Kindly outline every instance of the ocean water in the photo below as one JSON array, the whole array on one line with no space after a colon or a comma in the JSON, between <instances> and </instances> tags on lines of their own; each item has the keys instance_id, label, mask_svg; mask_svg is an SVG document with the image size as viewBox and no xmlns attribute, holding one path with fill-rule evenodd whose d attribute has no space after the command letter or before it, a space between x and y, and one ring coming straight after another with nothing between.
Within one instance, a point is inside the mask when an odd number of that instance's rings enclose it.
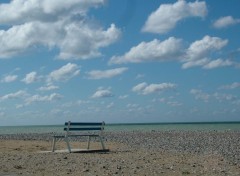
<instances>
[{"instance_id":1,"label":"ocean water","mask_svg":"<svg viewBox=\"0 0 240 176\"><path fill-rule=\"evenodd\" d=\"M106 124L105 129L107 131L144 131L161 130L165 131L180 130L197 131L195 130L208 131L216 130L219 131L223 131L227 130L229 131L233 130L236 131L240 131L240 122L230 122L224 123L220 122L222 123L153 123L131 124ZM59 133L63 132L63 126L61 125L44 125L42 126L0 126L0 134L9 134L28 133Z\"/></svg>"}]
</instances>

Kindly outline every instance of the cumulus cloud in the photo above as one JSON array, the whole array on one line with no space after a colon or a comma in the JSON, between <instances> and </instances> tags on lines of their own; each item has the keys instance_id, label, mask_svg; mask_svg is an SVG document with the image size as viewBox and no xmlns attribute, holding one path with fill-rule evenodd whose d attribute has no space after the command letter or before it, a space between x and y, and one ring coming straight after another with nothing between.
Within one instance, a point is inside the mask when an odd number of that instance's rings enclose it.
<instances>
[{"instance_id":1,"label":"cumulus cloud","mask_svg":"<svg viewBox=\"0 0 240 176\"><path fill-rule=\"evenodd\" d=\"M113 77L121 74L128 70L128 68L124 67L120 67L122 68L118 68L106 70L95 70L88 72L87 72L89 80L90 79L98 79L111 78Z\"/></svg>"},{"instance_id":2,"label":"cumulus cloud","mask_svg":"<svg viewBox=\"0 0 240 176\"><path fill-rule=\"evenodd\" d=\"M142 30L144 32L158 33L159 34L166 33L175 27L178 22L186 18L193 17L199 17L204 18L207 14L207 7L205 2L196 1L194 2L188 2L188 3L184 0L180 0L173 4L161 4L160 7L149 16Z\"/></svg>"},{"instance_id":3,"label":"cumulus cloud","mask_svg":"<svg viewBox=\"0 0 240 176\"><path fill-rule=\"evenodd\" d=\"M239 98L235 95L223 93L220 93L216 92L212 94L207 93L199 89L191 89L190 92L190 94L194 95L195 99L197 100L201 100L205 102L205 103L209 102L210 98L213 100L215 100L220 103L223 103L227 101L233 104L238 104L239 102Z\"/></svg>"},{"instance_id":4,"label":"cumulus cloud","mask_svg":"<svg viewBox=\"0 0 240 176\"><path fill-rule=\"evenodd\" d=\"M219 88L221 89L233 89L240 88L240 83L239 82L235 82L229 85L224 85Z\"/></svg>"},{"instance_id":5,"label":"cumulus cloud","mask_svg":"<svg viewBox=\"0 0 240 176\"><path fill-rule=\"evenodd\" d=\"M136 77L136 79L140 79L145 77L145 75L143 74L138 74Z\"/></svg>"},{"instance_id":6,"label":"cumulus cloud","mask_svg":"<svg viewBox=\"0 0 240 176\"><path fill-rule=\"evenodd\" d=\"M43 91L47 91L59 89L59 87L54 85L45 85L47 86L43 86L38 89L38 90Z\"/></svg>"},{"instance_id":7,"label":"cumulus cloud","mask_svg":"<svg viewBox=\"0 0 240 176\"><path fill-rule=\"evenodd\" d=\"M234 62L233 62L229 60L218 59L212 60L208 58L204 58L204 59L189 61L188 61L182 65L182 68L185 69L192 67L199 66L203 68L204 69L213 69L223 67L234 65Z\"/></svg>"},{"instance_id":8,"label":"cumulus cloud","mask_svg":"<svg viewBox=\"0 0 240 176\"><path fill-rule=\"evenodd\" d=\"M210 95L206 93L201 90L197 89L191 89L190 91L190 95L191 94L195 96L195 99L205 101L203 102L208 102L211 96Z\"/></svg>"},{"instance_id":9,"label":"cumulus cloud","mask_svg":"<svg viewBox=\"0 0 240 176\"><path fill-rule=\"evenodd\" d=\"M144 82L142 83L141 83L137 85L132 88L132 91L135 92L145 95L153 93L165 91L174 89L175 87L176 89L176 84L171 83L167 83L153 84L149 84L148 86L148 84Z\"/></svg>"},{"instance_id":10,"label":"cumulus cloud","mask_svg":"<svg viewBox=\"0 0 240 176\"><path fill-rule=\"evenodd\" d=\"M59 45L59 47L61 51L59 55L59 58L64 60L71 59L87 59L97 57L101 55L99 51L100 48L105 47L116 41L119 38L120 32L113 23L105 32L101 29L95 29L90 26L79 26L78 24L74 24L69 26L66 30L67 35Z\"/></svg>"},{"instance_id":11,"label":"cumulus cloud","mask_svg":"<svg viewBox=\"0 0 240 176\"><path fill-rule=\"evenodd\" d=\"M127 106L126 107L129 112L142 112L144 110L143 107L142 107L138 104L127 104Z\"/></svg>"},{"instance_id":12,"label":"cumulus cloud","mask_svg":"<svg viewBox=\"0 0 240 176\"><path fill-rule=\"evenodd\" d=\"M21 80L27 84L30 84L38 81L40 78L41 77L37 76L37 72L33 71L35 72L31 72L27 74L26 75L24 79Z\"/></svg>"},{"instance_id":13,"label":"cumulus cloud","mask_svg":"<svg viewBox=\"0 0 240 176\"><path fill-rule=\"evenodd\" d=\"M52 93L52 94L44 96L38 95L34 95L29 97L25 99L25 101L27 105L37 102L49 102L59 100L64 96L61 95L56 93Z\"/></svg>"},{"instance_id":14,"label":"cumulus cloud","mask_svg":"<svg viewBox=\"0 0 240 176\"><path fill-rule=\"evenodd\" d=\"M181 103L176 100L173 99L175 98L171 96L171 97L156 99L151 100L154 102L159 101L160 101L160 102L173 107L182 106L182 103Z\"/></svg>"},{"instance_id":15,"label":"cumulus cloud","mask_svg":"<svg viewBox=\"0 0 240 176\"><path fill-rule=\"evenodd\" d=\"M112 102L105 107L108 109L109 109L113 107L114 107L114 103Z\"/></svg>"},{"instance_id":16,"label":"cumulus cloud","mask_svg":"<svg viewBox=\"0 0 240 176\"><path fill-rule=\"evenodd\" d=\"M184 68L184 69L196 66L202 66L203 68L210 69L219 67L232 65L231 61L220 59L212 60L212 56L218 51L228 44L228 40L225 39L225 40L218 37L213 37L206 35L200 40L198 40L192 43L186 51L185 57L182 60L183 63L182 68Z\"/></svg>"},{"instance_id":17,"label":"cumulus cloud","mask_svg":"<svg viewBox=\"0 0 240 176\"><path fill-rule=\"evenodd\" d=\"M213 95L216 99L217 100L220 102L224 102L229 101L233 102L237 100L237 97L233 95L229 94L215 93Z\"/></svg>"},{"instance_id":18,"label":"cumulus cloud","mask_svg":"<svg viewBox=\"0 0 240 176\"><path fill-rule=\"evenodd\" d=\"M163 41L155 39L149 42L142 42L136 46L132 47L128 52L121 56L114 56L110 59L109 64L138 63L156 61L170 61L174 60L178 61L182 63L182 68L186 69L197 66L206 69L211 69L228 66L236 65L237 64L228 59L216 58L221 52L222 48L228 44L228 40L217 37L214 37L206 35L202 39L194 41L187 47L184 46L182 39L178 39L173 37L171 37Z\"/></svg>"},{"instance_id":19,"label":"cumulus cloud","mask_svg":"<svg viewBox=\"0 0 240 176\"><path fill-rule=\"evenodd\" d=\"M217 59L215 60L213 60L208 63L207 64L203 66L203 68L208 69L212 69L222 67L229 66L233 65L233 62L229 60Z\"/></svg>"},{"instance_id":20,"label":"cumulus cloud","mask_svg":"<svg viewBox=\"0 0 240 176\"><path fill-rule=\"evenodd\" d=\"M155 39L149 42L142 42L136 46L132 47L129 51L122 56L114 56L110 59L109 63L111 64L132 63L136 63L152 61L166 61L179 59L179 57L182 53L182 41L183 40L172 37L171 37L167 39L163 41L162 41Z\"/></svg>"},{"instance_id":21,"label":"cumulus cloud","mask_svg":"<svg viewBox=\"0 0 240 176\"><path fill-rule=\"evenodd\" d=\"M58 69L53 71L49 74L47 82L48 80L48 82L55 81L66 81L78 75L79 75L80 71L79 66L75 64L69 63L65 65Z\"/></svg>"},{"instance_id":22,"label":"cumulus cloud","mask_svg":"<svg viewBox=\"0 0 240 176\"><path fill-rule=\"evenodd\" d=\"M204 59L194 60L191 61L189 60L182 64L182 67L183 69L187 69L193 67L200 66L200 67L209 63L211 61L207 58L202 58Z\"/></svg>"},{"instance_id":23,"label":"cumulus cloud","mask_svg":"<svg viewBox=\"0 0 240 176\"><path fill-rule=\"evenodd\" d=\"M0 23L3 24L15 24L32 21L36 20L41 21L52 21L62 17L70 13L71 14L79 13L80 14L86 14L87 11L89 7L95 6L95 7L104 3L104 0L74 0L64 1L60 3L59 2L58 0L50 0L52 1L44 0L40 1L36 0L13 0L9 3L5 3L0 5Z\"/></svg>"},{"instance_id":24,"label":"cumulus cloud","mask_svg":"<svg viewBox=\"0 0 240 176\"><path fill-rule=\"evenodd\" d=\"M224 28L240 23L240 19L235 19L231 16L224 16L226 17L222 17L217 20L213 23L213 26L218 29Z\"/></svg>"},{"instance_id":25,"label":"cumulus cloud","mask_svg":"<svg viewBox=\"0 0 240 176\"><path fill-rule=\"evenodd\" d=\"M2 78L1 82L8 83L16 81L18 77L18 75L7 75L5 76L3 77L5 78Z\"/></svg>"},{"instance_id":26,"label":"cumulus cloud","mask_svg":"<svg viewBox=\"0 0 240 176\"><path fill-rule=\"evenodd\" d=\"M1 97L0 96L0 100L16 99L20 99L26 97L28 94L26 91L20 90L14 93L10 93L5 95Z\"/></svg>"},{"instance_id":27,"label":"cumulus cloud","mask_svg":"<svg viewBox=\"0 0 240 176\"><path fill-rule=\"evenodd\" d=\"M91 23L87 16L87 12L89 8L98 6L104 3L104 0L91 0L87 1L77 0L72 0L60 3L56 0L50 1L45 0L41 1L33 0L28 0L24 1L20 0L14 0L9 3L3 4L0 5L0 23L8 27L4 30L0 30L0 58L9 58L27 50L32 47L39 45L50 48L59 48L59 53L58 58L63 59L86 59L101 56L99 49L105 47L116 41L120 35L120 30L113 24L105 30L98 26Z\"/></svg>"},{"instance_id":28,"label":"cumulus cloud","mask_svg":"<svg viewBox=\"0 0 240 176\"><path fill-rule=\"evenodd\" d=\"M125 99L129 97L129 95L121 95L117 98L121 99Z\"/></svg>"},{"instance_id":29,"label":"cumulus cloud","mask_svg":"<svg viewBox=\"0 0 240 176\"><path fill-rule=\"evenodd\" d=\"M103 89L101 88L99 89L93 94L91 98L106 98L113 97L114 96L110 90L108 89Z\"/></svg>"},{"instance_id":30,"label":"cumulus cloud","mask_svg":"<svg viewBox=\"0 0 240 176\"><path fill-rule=\"evenodd\" d=\"M8 100L13 99L20 99L24 100L25 103L20 105L17 105L16 108L20 108L33 103L38 102L49 102L53 101L60 100L63 96L57 93L51 93L53 94L43 96L41 95L35 94L37 95L31 95L27 93L27 92L23 90L20 90L14 93L10 93L5 95L1 97L0 96L0 101Z\"/></svg>"},{"instance_id":31,"label":"cumulus cloud","mask_svg":"<svg viewBox=\"0 0 240 176\"><path fill-rule=\"evenodd\" d=\"M228 40L225 40L218 37L213 37L206 35L200 40L198 40L192 43L187 50L187 57L186 55L187 60L195 60L202 59L208 56L213 52L221 49L228 44Z\"/></svg>"}]
</instances>

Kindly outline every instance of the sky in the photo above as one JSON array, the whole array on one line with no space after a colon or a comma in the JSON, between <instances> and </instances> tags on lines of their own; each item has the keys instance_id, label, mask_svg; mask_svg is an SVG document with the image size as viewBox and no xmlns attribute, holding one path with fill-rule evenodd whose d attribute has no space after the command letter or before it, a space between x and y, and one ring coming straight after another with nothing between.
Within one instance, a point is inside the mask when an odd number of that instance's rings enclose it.
<instances>
[{"instance_id":1,"label":"sky","mask_svg":"<svg viewBox=\"0 0 240 176\"><path fill-rule=\"evenodd\" d=\"M110 123L180 122L231 121L239 121L240 107L240 23L239 0L224 1L166 0L66 0L1 0L0 6L0 126L13 125L34 125L61 124L68 120L75 121L103 121Z\"/></svg>"}]
</instances>

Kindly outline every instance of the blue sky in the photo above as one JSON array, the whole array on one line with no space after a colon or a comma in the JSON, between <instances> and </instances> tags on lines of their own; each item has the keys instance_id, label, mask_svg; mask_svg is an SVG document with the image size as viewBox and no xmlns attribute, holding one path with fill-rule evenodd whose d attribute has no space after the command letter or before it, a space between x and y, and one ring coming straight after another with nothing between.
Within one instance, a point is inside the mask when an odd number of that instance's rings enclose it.
<instances>
[{"instance_id":1,"label":"blue sky","mask_svg":"<svg viewBox=\"0 0 240 176\"><path fill-rule=\"evenodd\" d=\"M104 121L108 123L149 122L171 122L222 121L239 121L240 107L240 42L239 38L240 26L239 0L224 1L144 0L123 0L119 1L107 0L71 0L67 1L51 0L5 0L0 3L0 93L0 115L1 125L50 124L62 124L65 120L80 121Z\"/></svg>"}]
</instances>

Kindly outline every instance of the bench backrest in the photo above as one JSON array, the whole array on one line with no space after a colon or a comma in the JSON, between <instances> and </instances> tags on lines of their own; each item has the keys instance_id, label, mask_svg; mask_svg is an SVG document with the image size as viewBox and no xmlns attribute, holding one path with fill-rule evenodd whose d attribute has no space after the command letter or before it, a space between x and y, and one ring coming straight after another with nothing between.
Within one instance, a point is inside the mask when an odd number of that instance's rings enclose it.
<instances>
[{"instance_id":1,"label":"bench backrest","mask_svg":"<svg viewBox=\"0 0 240 176\"><path fill-rule=\"evenodd\" d=\"M104 127L105 123L103 122L74 122L68 121L70 122L65 122L65 124L64 131L68 132L81 131L103 131L104 129Z\"/></svg>"}]
</instances>

